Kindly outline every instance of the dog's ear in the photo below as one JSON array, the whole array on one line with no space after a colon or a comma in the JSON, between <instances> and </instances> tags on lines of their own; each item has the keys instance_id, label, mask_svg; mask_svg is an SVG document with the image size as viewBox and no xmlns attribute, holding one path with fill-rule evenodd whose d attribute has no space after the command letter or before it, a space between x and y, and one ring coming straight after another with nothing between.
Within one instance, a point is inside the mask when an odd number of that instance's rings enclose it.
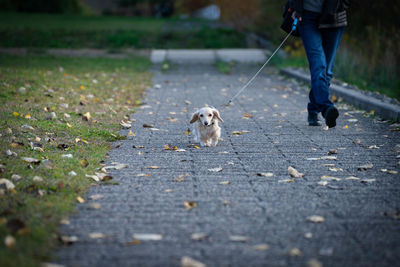
<instances>
[{"instance_id":1,"label":"dog's ear","mask_svg":"<svg viewBox=\"0 0 400 267\"><path fill-rule=\"evenodd\" d=\"M190 122L191 124L197 121L198 120L199 120L198 112L197 112L193 114L192 117L191 121Z\"/></svg>"},{"instance_id":2,"label":"dog's ear","mask_svg":"<svg viewBox=\"0 0 400 267\"><path fill-rule=\"evenodd\" d=\"M214 117L216 117L220 122L224 122L220 115L218 110L217 109L213 109L213 113Z\"/></svg>"}]
</instances>

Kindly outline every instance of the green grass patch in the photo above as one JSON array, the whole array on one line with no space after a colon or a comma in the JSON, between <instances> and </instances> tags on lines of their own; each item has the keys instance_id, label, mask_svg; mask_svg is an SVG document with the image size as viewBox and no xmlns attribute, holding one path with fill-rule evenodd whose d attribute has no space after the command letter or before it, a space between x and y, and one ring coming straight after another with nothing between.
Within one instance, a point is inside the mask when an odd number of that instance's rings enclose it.
<instances>
[{"instance_id":1,"label":"green grass patch","mask_svg":"<svg viewBox=\"0 0 400 267\"><path fill-rule=\"evenodd\" d=\"M232 68L234 67L235 63L233 62L228 63L228 62L221 61L217 61L214 65L220 73L225 74L231 74L232 72Z\"/></svg>"},{"instance_id":2,"label":"green grass patch","mask_svg":"<svg viewBox=\"0 0 400 267\"><path fill-rule=\"evenodd\" d=\"M96 183L84 175L96 173L110 148L110 142L124 138L118 134L120 128L119 123L126 115L133 112L144 89L150 85L151 78L147 70L151 64L146 58L136 57L124 59L86 58L66 58L43 56L17 57L9 56L0 56L0 146L2 150L0 154L0 176L13 182L16 188L10 191L0 188L0 266L38 266L43 262L50 261L51 253L60 243L57 230L61 220L66 218L74 210L78 196L83 196L87 188ZM27 163L20 157L29 157L41 160L40 164ZM7 236L15 239L15 243L7 246L4 241ZM9 157L3 152L9 150L17 154ZM111 185L118 183L111 180L100 184ZM41 177L43 181L33 181L35 176ZM61 157L65 154L72 154L73 158ZM50 118L51 112L55 112L57 118ZM91 116L88 120L84 120L84 114ZM72 170L77 176L69 175ZM15 179L15 175L19 175L21 179Z\"/></svg>"},{"instance_id":3,"label":"green grass patch","mask_svg":"<svg viewBox=\"0 0 400 267\"><path fill-rule=\"evenodd\" d=\"M182 21L174 18L166 19L136 17L67 15L57 14L32 14L10 13L0 13L0 20L0 47L58 48L107 48L111 49L124 48L201 48L246 47L245 35L234 30L218 27L210 27L206 21L195 19ZM188 27L182 26L183 23L194 25Z\"/></svg>"}]
</instances>

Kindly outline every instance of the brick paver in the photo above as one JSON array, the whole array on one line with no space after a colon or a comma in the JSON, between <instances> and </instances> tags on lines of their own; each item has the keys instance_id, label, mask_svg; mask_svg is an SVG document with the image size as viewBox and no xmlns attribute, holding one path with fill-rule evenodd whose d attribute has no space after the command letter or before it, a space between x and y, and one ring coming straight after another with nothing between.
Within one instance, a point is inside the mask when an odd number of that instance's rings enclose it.
<instances>
[{"instance_id":1,"label":"brick paver","mask_svg":"<svg viewBox=\"0 0 400 267\"><path fill-rule=\"evenodd\" d=\"M101 185L92 187L86 195L87 202L77 206L78 212L70 217L70 224L62 227L62 234L78 236L79 241L60 250L57 262L69 266L180 266L181 257L188 256L211 266L306 266L312 258L325 266L396 266L400 261L400 233L399 212L400 208L399 175L385 173L380 169L399 170L399 133L392 130L390 125L369 117L343 104L338 104L341 114L336 128L325 131L320 127L308 127L306 121L307 87L285 79L272 70L267 70L229 107L221 107L257 69L253 66L238 66L231 75L219 74L213 66L195 64L195 66L175 66L165 74L154 70L154 87L147 90L142 106L133 116L132 130L136 136L116 143L107 160L107 165L116 162L129 164L128 168L110 171L118 185ZM188 147L192 140L186 133L192 111L206 104L218 107L225 122L222 126L222 139L216 148L202 148ZM133 234L162 234L162 240L133 242ZM306 174L304 178L297 178L288 183L288 165ZM322 223L308 222L307 217L317 214L325 219ZM320 184L324 175L340 178L325 185ZM163 150L166 143L187 151L181 152ZM185 210L184 201L194 201L198 205L190 210ZM374 168L359 172L358 166L372 162ZM106 237L102 239L91 239L89 233L102 232ZM152 124L160 131L154 131L141 127L144 123ZM193 233L202 233L206 236L199 241L191 238ZM87 197L100 193L104 198L92 201ZM101 209L90 209L92 202L101 203ZM247 242L233 241L234 236L244 236ZM256 250L258 244L267 244L269 249ZM183 182L173 180L180 175L186 175ZM338 160L320 159L325 156L336 156ZM256 176L268 172L274 173L272 177ZM212 172L208 169L222 167L222 172ZM328 150L337 149L337 155L328 155ZM232 131L250 131L234 136ZM335 167L344 170L336 172L328 170ZM345 179L352 176L361 180ZM244 117L245 112L254 117ZM155 170L148 166L159 166Z\"/></svg>"}]
</instances>

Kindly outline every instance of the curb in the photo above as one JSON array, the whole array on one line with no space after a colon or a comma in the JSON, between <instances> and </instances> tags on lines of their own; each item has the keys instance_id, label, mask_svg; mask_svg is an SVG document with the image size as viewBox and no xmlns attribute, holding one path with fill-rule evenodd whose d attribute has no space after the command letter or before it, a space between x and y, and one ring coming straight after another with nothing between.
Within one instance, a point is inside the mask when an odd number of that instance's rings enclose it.
<instances>
[{"instance_id":1,"label":"curb","mask_svg":"<svg viewBox=\"0 0 400 267\"><path fill-rule=\"evenodd\" d=\"M270 51L263 49L170 49L166 50L152 50L150 58L153 64L157 64L161 63L165 61L169 61L173 63L182 64L195 62L198 63L212 64L217 61L221 61L228 62L233 61L241 63L260 63L265 62Z\"/></svg>"},{"instance_id":2,"label":"curb","mask_svg":"<svg viewBox=\"0 0 400 267\"><path fill-rule=\"evenodd\" d=\"M374 110L375 113L384 119L399 122L400 120L400 107L392 104L386 103L373 97L367 96L355 90L347 88L334 84L330 86L330 92L338 97L342 97L344 101L355 106L365 110ZM303 81L309 83L312 81L309 75L293 69L284 68L279 70L281 73L295 78Z\"/></svg>"}]
</instances>

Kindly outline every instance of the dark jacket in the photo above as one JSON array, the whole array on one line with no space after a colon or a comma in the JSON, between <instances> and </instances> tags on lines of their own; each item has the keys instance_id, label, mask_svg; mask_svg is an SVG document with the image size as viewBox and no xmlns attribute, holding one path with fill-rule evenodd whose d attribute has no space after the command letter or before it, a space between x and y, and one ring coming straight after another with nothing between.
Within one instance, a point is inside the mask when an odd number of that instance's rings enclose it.
<instances>
[{"instance_id":1,"label":"dark jacket","mask_svg":"<svg viewBox=\"0 0 400 267\"><path fill-rule=\"evenodd\" d=\"M350 0L325 0L322 11L319 24L319 28L333 28L345 26L347 25L347 17L346 10L350 4ZM304 11L303 6L304 0L289 0L289 7L297 13L298 17L301 17Z\"/></svg>"}]
</instances>

